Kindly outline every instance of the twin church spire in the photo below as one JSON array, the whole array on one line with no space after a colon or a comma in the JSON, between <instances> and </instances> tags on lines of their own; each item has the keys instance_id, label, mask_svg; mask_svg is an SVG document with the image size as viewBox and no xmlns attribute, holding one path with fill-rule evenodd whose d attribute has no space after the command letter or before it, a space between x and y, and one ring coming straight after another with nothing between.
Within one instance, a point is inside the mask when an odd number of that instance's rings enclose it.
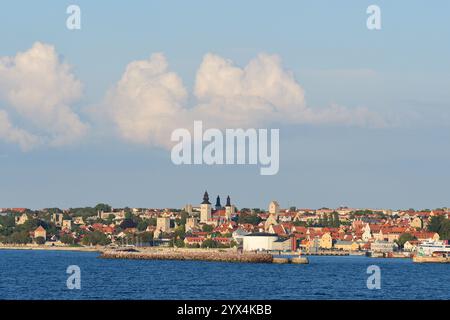
<instances>
[{"instance_id":1,"label":"twin church spire","mask_svg":"<svg viewBox=\"0 0 450 320\"><path fill-rule=\"evenodd\" d=\"M221 204L220 196L218 195L216 199L215 209L218 210L224 209L223 208ZM207 191L205 191L203 198L203 200L202 204L211 204L209 201L209 195ZM227 196L226 205L225 207L231 207L231 203L230 196Z\"/></svg>"}]
</instances>

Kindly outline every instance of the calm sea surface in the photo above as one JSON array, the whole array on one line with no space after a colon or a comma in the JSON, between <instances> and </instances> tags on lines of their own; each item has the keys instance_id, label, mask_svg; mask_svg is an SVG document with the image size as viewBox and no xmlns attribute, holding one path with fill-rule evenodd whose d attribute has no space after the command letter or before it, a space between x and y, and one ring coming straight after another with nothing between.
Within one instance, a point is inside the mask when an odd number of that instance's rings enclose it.
<instances>
[{"instance_id":1,"label":"calm sea surface","mask_svg":"<svg viewBox=\"0 0 450 320\"><path fill-rule=\"evenodd\" d=\"M190 261L109 260L99 259L97 253L77 252L0 250L0 299L450 299L450 264L414 264L408 259L377 259L358 256L336 257L310 257L310 265L243 264ZM81 269L81 290L68 290L66 284L67 277L66 270L69 265L78 265ZM366 284L368 275L366 271L369 265L378 265L381 269L381 290L368 290Z\"/></svg>"}]
</instances>

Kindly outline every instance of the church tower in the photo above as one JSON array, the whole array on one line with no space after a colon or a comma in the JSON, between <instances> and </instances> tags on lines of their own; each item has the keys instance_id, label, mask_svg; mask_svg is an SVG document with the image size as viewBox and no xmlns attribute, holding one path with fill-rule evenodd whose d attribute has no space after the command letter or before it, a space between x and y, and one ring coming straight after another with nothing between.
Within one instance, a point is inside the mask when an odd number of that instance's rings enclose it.
<instances>
[{"instance_id":1,"label":"church tower","mask_svg":"<svg viewBox=\"0 0 450 320\"><path fill-rule=\"evenodd\" d=\"M227 199L225 208L225 212L226 218L227 220L231 220L232 215L234 214L235 208L231 203L230 196L227 196Z\"/></svg>"},{"instance_id":2,"label":"church tower","mask_svg":"<svg viewBox=\"0 0 450 320\"><path fill-rule=\"evenodd\" d=\"M220 201L220 196L218 195L216 200L215 209L216 210L221 210L222 208Z\"/></svg>"},{"instance_id":3,"label":"church tower","mask_svg":"<svg viewBox=\"0 0 450 320\"><path fill-rule=\"evenodd\" d=\"M203 199L203 201L200 206L200 221L201 223L205 223L209 220L211 219L211 204L209 201L209 196L207 192L208 191L205 191Z\"/></svg>"}]
</instances>

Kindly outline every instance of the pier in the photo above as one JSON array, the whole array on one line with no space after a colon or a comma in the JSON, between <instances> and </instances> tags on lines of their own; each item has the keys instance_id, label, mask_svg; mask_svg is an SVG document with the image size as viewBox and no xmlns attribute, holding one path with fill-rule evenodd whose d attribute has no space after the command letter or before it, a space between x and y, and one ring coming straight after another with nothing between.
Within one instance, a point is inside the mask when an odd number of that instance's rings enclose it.
<instances>
[{"instance_id":1,"label":"pier","mask_svg":"<svg viewBox=\"0 0 450 320\"><path fill-rule=\"evenodd\" d=\"M450 259L449 257L437 256L414 256L413 258L413 262L416 263L450 263Z\"/></svg>"},{"instance_id":2,"label":"pier","mask_svg":"<svg viewBox=\"0 0 450 320\"><path fill-rule=\"evenodd\" d=\"M271 254L263 253L241 253L234 251L204 250L172 250L135 251L123 251L109 250L102 253L100 257L107 259L131 259L154 260L198 260L203 261L226 262L251 263L273 263L273 257Z\"/></svg>"},{"instance_id":3,"label":"pier","mask_svg":"<svg viewBox=\"0 0 450 320\"><path fill-rule=\"evenodd\" d=\"M312 252L302 251L301 254L303 256L348 256L349 254L349 252L342 251L322 250L323 251ZM299 254L298 252L294 251L288 251L284 252L280 252L279 255L285 255L294 256Z\"/></svg>"},{"instance_id":4,"label":"pier","mask_svg":"<svg viewBox=\"0 0 450 320\"><path fill-rule=\"evenodd\" d=\"M208 249L162 249L158 250L144 250L140 251L136 250L107 250L102 252L99 258L110 259L129 259L152 260L181 260L185 261L194 260L202 261L223 262L252 263L279 263L308 264L309 260L305 257L275 257L269 253L244 252Z\"/></svg>"}]
</instances>

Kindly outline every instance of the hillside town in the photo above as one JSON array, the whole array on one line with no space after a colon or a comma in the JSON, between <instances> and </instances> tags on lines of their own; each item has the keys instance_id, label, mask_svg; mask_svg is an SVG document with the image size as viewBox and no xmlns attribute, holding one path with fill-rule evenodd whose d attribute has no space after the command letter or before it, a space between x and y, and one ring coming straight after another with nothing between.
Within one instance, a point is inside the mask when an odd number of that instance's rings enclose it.
<instances>
[{"instance_id":1,"label":"hillside town","mask_svg":"<svg viewBox=\"0 0 450 320\"><path fill-rule=\"evenodd\" d=\"M444 208L416 210L412 209L398 210L341 207L313 209L292 207L283 209L277 201L271 201L266 209L237 208L228 195L223 206L220 196L216 197L214 206L206 191L199 205L188 204L183 209L113 208L106 204L99 204L94 207L62 209L56 208L48 208L40 210L32 210L24 208L0 208L0 245L7 246L89 247L96 246L115 247L235 248L246 251L300 251L306 254L368 253L382 255L401 252L407 254L416 254L422 244L439 244L447 248L450 235L450 208Z\"/></svg>"}]
</instances>

